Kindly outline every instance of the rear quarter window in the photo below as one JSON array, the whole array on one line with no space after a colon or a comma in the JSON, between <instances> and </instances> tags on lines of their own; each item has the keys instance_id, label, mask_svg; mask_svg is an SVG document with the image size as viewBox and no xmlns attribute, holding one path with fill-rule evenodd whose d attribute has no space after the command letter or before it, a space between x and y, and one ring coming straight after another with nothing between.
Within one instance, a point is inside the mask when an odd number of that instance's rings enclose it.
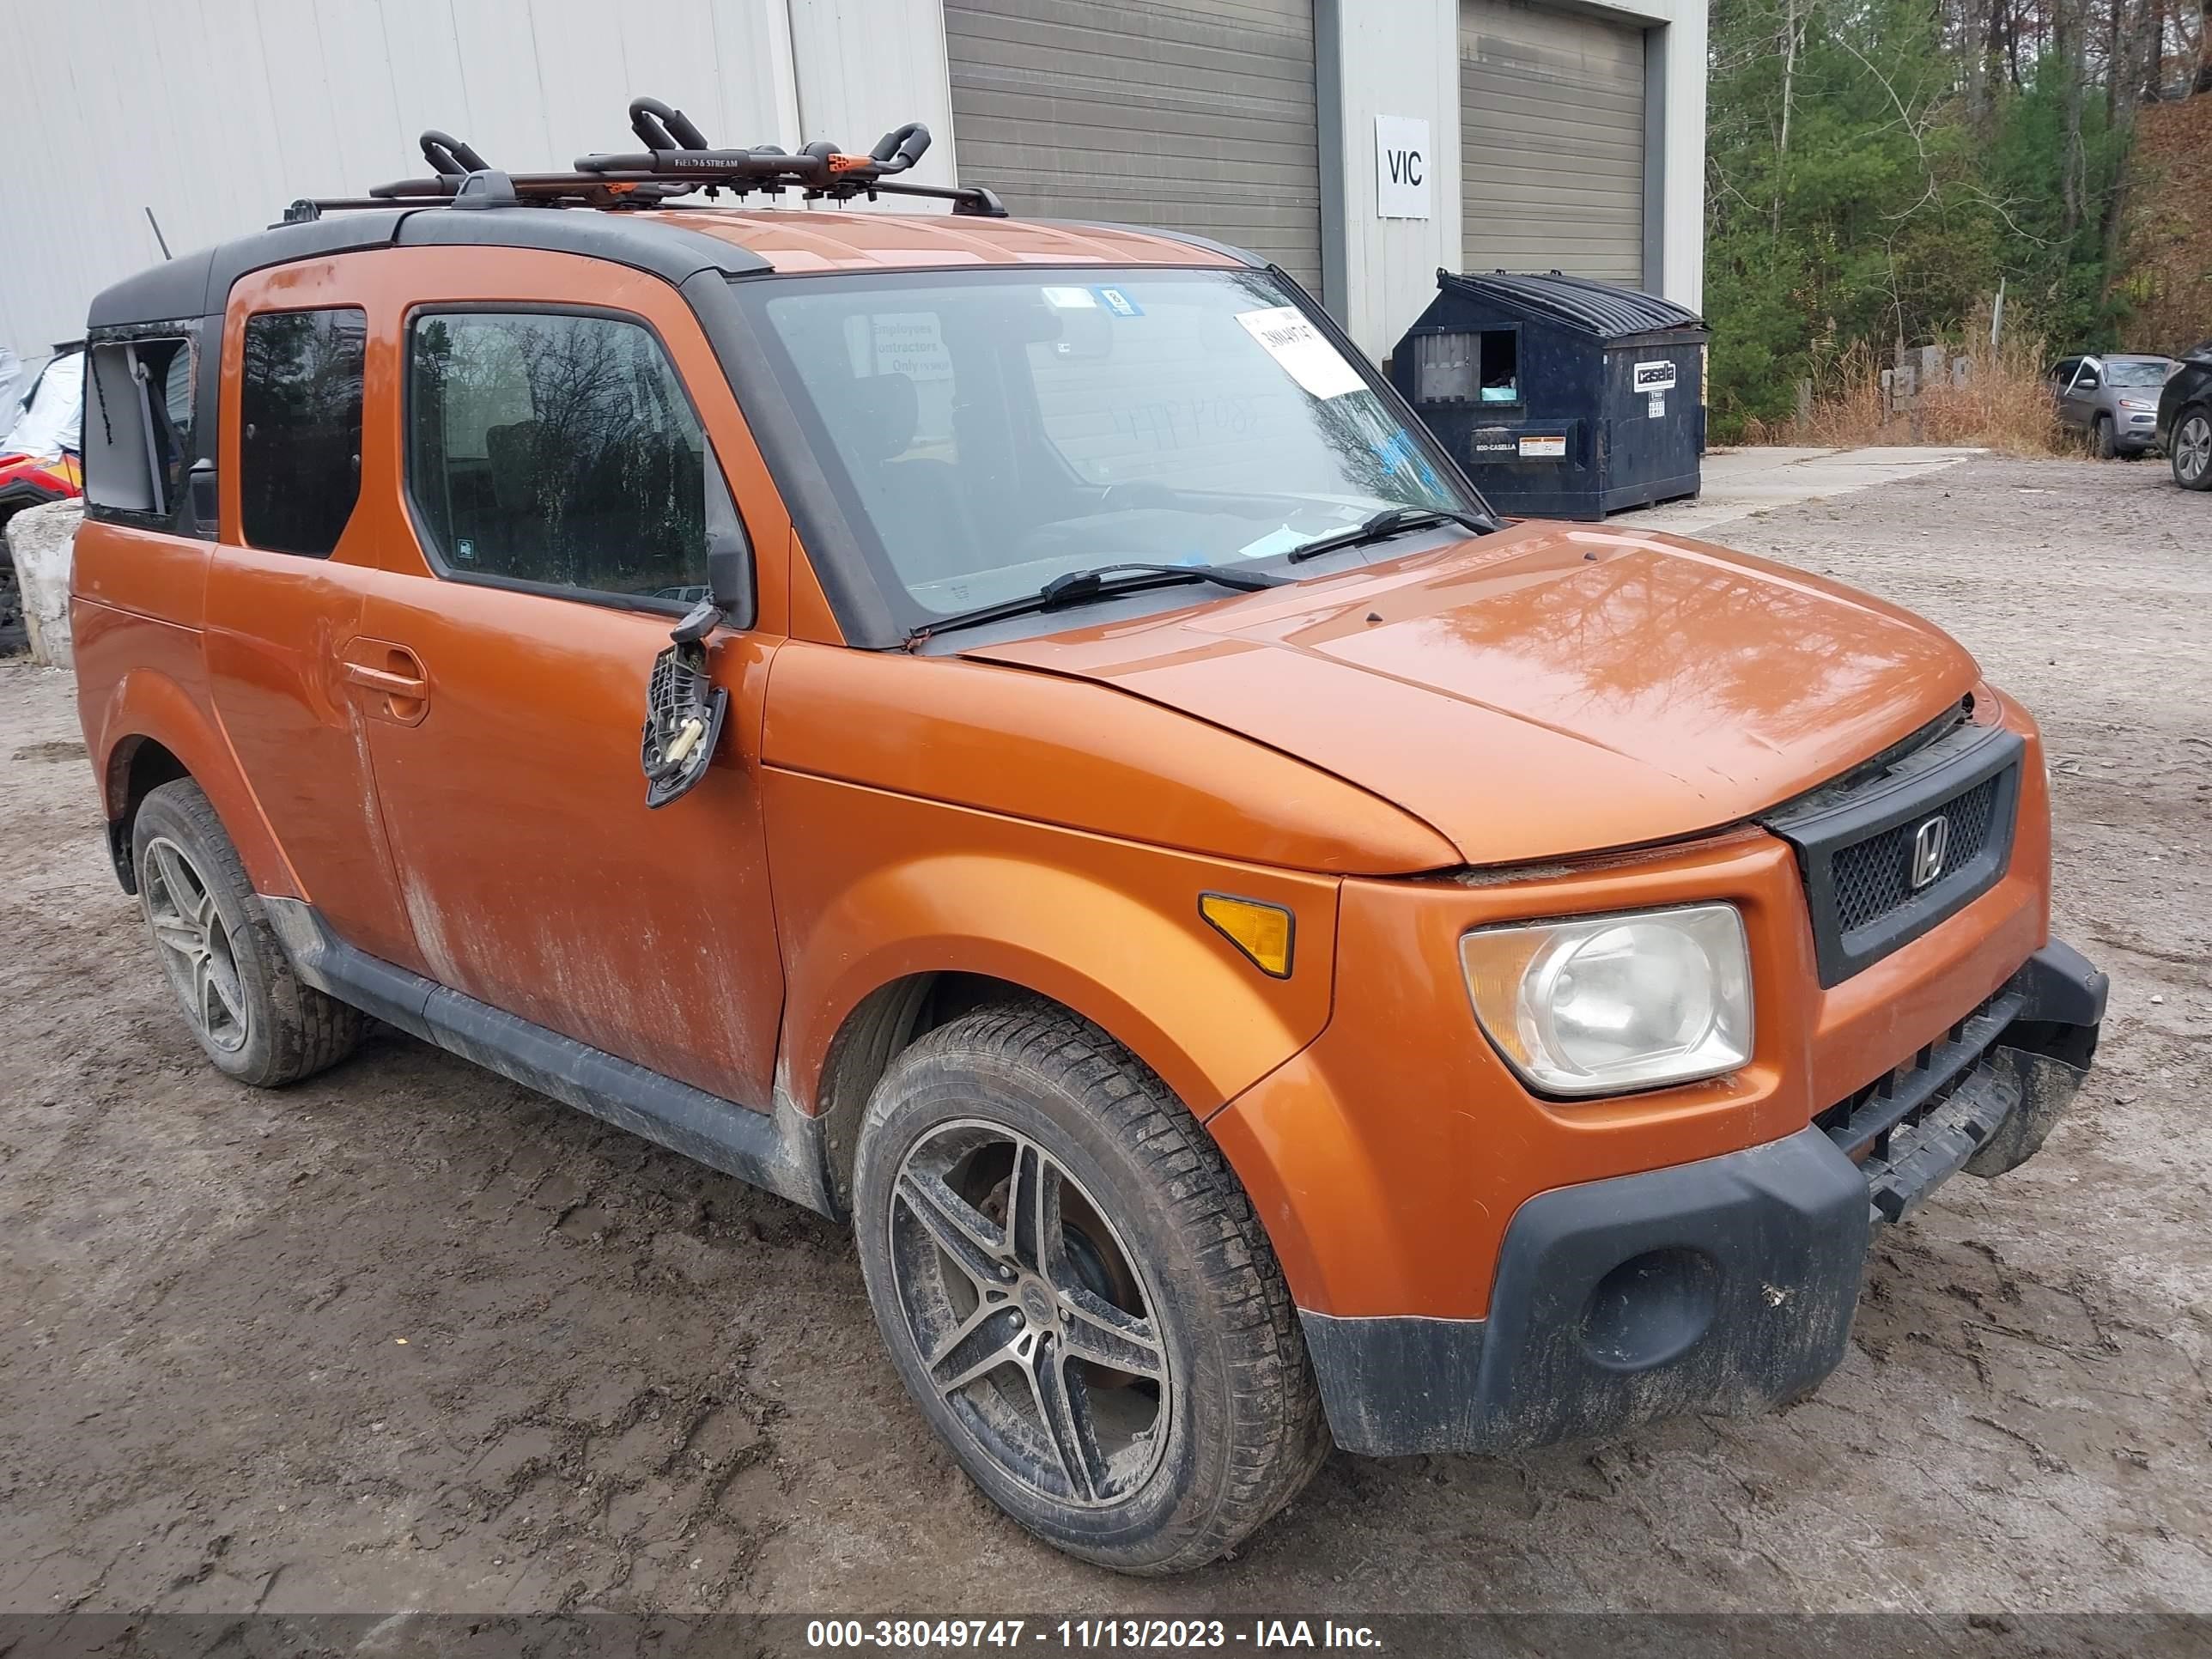
<instances>
[{"instance_id":1,"label":"rear quarter window","mask_svg":"<svg viewBox=\"0 0 2212 1659\"><path fill-rule=\"evenodd\" d=\"M130 338L95 338L88 346L90 366L82 428L87 510L95 518L183 529L188 534L193 529L185 498L187 471L195 453L193 437L198 355L192 335L133 331Z\"/></svg>"}]
</instances>

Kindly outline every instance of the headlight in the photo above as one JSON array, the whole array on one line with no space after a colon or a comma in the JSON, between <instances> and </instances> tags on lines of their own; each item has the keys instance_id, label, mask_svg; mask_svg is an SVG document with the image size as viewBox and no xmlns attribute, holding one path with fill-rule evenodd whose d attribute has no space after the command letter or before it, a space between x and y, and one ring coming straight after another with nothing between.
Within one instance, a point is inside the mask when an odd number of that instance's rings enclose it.
<instances>
[{"instance_id":1,"label":"headlight","mask_svg":"<svg viewBox=\"0 0 2212 1659\"><path fill-rule=\"evenodd\" d=\"M1748 1060L1753 1042L1753 1012L1747 943L1741 915L1732 904L1713 903L1674 909L1477 929L1461 939L1462 966L1478 1018L1487 1036L1525 1080L1545 1093L1585 1097L1699 1079L1732 1070Z\"/></svg>"}]
</instances>

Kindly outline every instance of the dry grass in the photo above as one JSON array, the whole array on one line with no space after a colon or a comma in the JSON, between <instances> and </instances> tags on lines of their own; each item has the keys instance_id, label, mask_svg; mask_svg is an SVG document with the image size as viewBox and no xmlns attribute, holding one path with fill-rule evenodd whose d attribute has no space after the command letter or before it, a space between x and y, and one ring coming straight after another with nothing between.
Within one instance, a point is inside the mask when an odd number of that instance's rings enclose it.
<instances>
[{"instance_id":1,"label":"dry grass","mask_svg":"<svg viewBox=\"0 0 2212 1659\"><path fill-rule=\"evenodd\" d=\"M2048 362L2040 339L2008 340L1993 349L1988 344L1985 324L1974 346L1947 348L1947 359L1965 356L1970 362L1964 384L1946 382L1923 388L1911 409L1886 414L1880 374L1885 362L1863 344L1851 346L1835 361L1816 385L1808 419L1753 423L1744 441L1841 447L1880 444L1984 447L2006 454L2036 457L2077 452L2081 444L2057 420L2055 403L2043 374Z\"/></svg>"},{"instance_id":2,"label":"dry grass","mask_svg":"<svg viewBox=\"0 0 2212 1659\"><path fill-rule=\"evenodd\" d=\"M2212 98L2196 97L2142 107L2130 167L2129 270L2120 289L2130 309L2126 334L2131 349L2179 355L2212 332Z\"/></svg>"}]
</instances>

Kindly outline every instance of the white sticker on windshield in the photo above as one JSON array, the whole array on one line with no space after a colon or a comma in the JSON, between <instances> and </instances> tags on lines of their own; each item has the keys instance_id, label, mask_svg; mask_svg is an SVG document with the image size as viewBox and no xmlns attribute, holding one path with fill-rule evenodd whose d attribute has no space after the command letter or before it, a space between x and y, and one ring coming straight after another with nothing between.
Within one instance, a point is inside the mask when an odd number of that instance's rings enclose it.
<instances>
[{"instance_id":1,"label":"white sticker on windshield","mask_svg":"<svg viewBox=\"0 0 2212 1659\"><path fill-rule=\"evenodd\" d=\"M1237 556L1243 558L1261 558L1286 552L1302 544L1309 537L1285 525L1238 548Z\"/></svg>"},{"instance_id":2,"label":"white sticker on windshield","mask_svg":"<svg viewBox=\"0 0 2212 1659\"><path fill-rule=\"evenodd\" d=\"M1097 302L1089 289L1078 287L1044 287L1041 292L1047 304L1056 308L1070 309L1095 308Z\"/></svg>"},{"instance_id":3,"label":"white sticker on windshield","mask_svg":"<svg viewBox=\"0 0 2212 1659\"><path fill-rule=\"evenodd\" d=\"M1296 307L1286 306L1237 313L1236 319L1311 396L1325 399L1362 389L1365 383L1357 370Z\"/></svg>"}]
</instances>

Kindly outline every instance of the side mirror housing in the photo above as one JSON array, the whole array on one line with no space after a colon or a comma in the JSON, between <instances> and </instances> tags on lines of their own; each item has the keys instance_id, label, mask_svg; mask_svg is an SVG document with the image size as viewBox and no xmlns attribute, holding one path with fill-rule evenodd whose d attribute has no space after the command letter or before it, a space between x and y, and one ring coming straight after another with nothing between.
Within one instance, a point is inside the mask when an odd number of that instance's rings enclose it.
<instances>
[{"instance_id":1,"label":"side mirror housing","mask_svg":"<svg viewBox=\"0 0 2212 1659\"><path fill-rule=\"evenodd\" d=\"M709 597L732 625L742 627L750 623L754 599L749 550L739 533L719 530L709 536L707 560Z\"/></svg>"}]
</instances>

